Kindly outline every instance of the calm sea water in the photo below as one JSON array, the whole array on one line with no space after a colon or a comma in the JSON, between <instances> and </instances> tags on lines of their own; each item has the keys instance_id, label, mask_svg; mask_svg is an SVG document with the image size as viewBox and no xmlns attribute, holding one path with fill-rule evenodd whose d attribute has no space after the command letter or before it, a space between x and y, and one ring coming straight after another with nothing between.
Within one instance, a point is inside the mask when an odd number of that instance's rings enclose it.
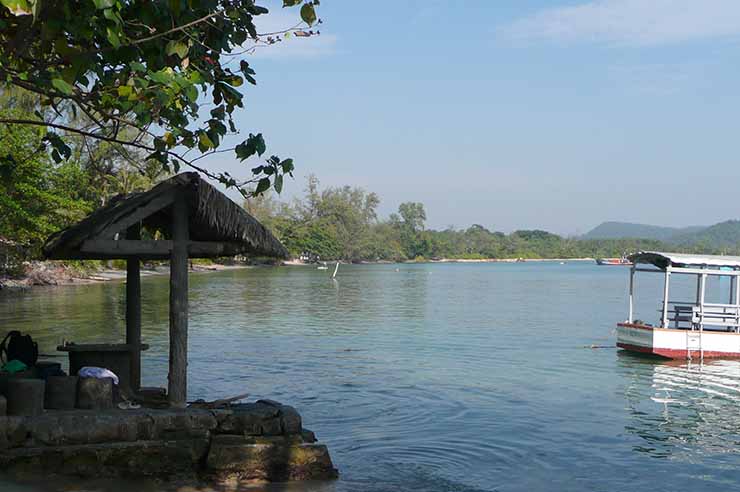
<instances>
[{"instance_id":1,"label":"calm sea water","mask_svg":"<svg viewBox=\"0 0 740 492\"><path fill-rule=\"evenodd\" d=\"M341 266L336 283L327 272L307 267L261 268L191 275L190 397L211 399L249 392L252 398L270 398L297 406L305 422L328 446L342 477L338 482L292 486L288 490L353 491L611 491L646 488L653 490L740 490L740 362L727 361L701 365L678 364L631 356L615 349L614 323L626 317L627 269L580 263L444 264ZM62 341L120 341L124 330L124 284L109 283L58 288L39 288L23 294L0 297L0 327L31 332L48 354ZM145 385L166 386L168 282L165 277L143 279L143 337L152 346L143 359ZM655 323L662 278L648 275L638 279L638 317ZM66 484L64 490L129 490L132 485L119 483L79 486ZM0 490L26 491L33 488L0 481ZM136 490L166 490L164 484L136 484ZM690 296L693 286L679 282L673 292ZM725 291L722 283L709 284L712 296Z\"/></svg>"}]
</instances>

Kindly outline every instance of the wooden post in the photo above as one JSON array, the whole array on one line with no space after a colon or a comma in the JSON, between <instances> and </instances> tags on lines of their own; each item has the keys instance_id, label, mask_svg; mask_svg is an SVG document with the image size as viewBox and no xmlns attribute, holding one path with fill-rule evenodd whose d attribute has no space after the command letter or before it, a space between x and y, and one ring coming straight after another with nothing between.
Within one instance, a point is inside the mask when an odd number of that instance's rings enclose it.
<instances>
[{"instance_id":1,"label":"wooden post","mask_svg":"<svg viewBox=\"0 0 740 492\"><path fill-rule=\"evenodd\" d=\"M188 239L189 239L187 206L181 194L176 198L172 208L173 213L172 234L173 244L170 261L170 311L169 315L170 323L169 337L170 345L168 385L168 398L171 405L175 407L185 407L187 395L187 349L188 327Z\"/></svg>"},{"instance_id":2,"label":"wooden post","mask_svg":"<svg viewBox=\"0 0 740 492\"><path fill-rule=\"evenodd\" d=\"M130 354L130 379L131 389L138 390L141 385L141 298L140 275L140 259L137 257L129 257L127 261L126 302L126 344L132 347ZM126 239L133 240L140 240L140 225L136 224L128 229L126 235Z\"/></svg>"}]
</instances>

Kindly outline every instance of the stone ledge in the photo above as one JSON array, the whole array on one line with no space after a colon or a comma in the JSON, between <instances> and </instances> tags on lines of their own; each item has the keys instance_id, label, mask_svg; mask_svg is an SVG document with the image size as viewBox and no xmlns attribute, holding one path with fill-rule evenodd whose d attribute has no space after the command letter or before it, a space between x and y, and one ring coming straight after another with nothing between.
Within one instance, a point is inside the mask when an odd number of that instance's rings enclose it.
<instances>
[{"instance_id":1,"label":"stone ledge","mask_svg":"<svg viewBox=\"0 0 740 492\"><path fill-rule=\"evenodd\" d=\"M91 478L103 476L137 476L141 477L152 476L165 478L174 474L194 474L208 451L209 442L205 438L183 441L141 441L121 443L92 444L71 446L52 446L33 448L19 448L0 454L0 468L19 479L37 476L39 472L50 475L57 474Z\"/></svg>"},{"instance_id":2,"label":"stone ledge","mask_svg":"<svg viewBox=\"0 0 740 492\"><path fill-rule=\"evenodd\" d=\"M263 481L319 480L336 478L337 474L325 445L316 442L315 434L302 428L301 417L293 407L269 401L261 401L217 410L191 408L178 410L155 410L149 409L96 411L92 410L52 411L36 417L0 417L0 468L18 478L59 475L69 475L87 478L100 477L154 477L168 479L199 479L218 484L227 489L246 482Z\"/></svg>"},{"instance_id":3,"label":"stone ledge","mask_svg":"<svg viewBox=\"0 0 740 492\"><path fill-rule=\"evenodd\" d=\"M322 444L300 442L300 439L240 438L236 436L214 436L206 461L206 467L213 481L226 485L233 482L252 481L266 481L270 482L281 481L333 479L338 475L329 455L327 447Z\"/></svg>"},{"instance_id":4,"label":"stone ledge","mask_svg":"<svg viewBox=\"0 0 740 492\"><path fill-rule=\"evenodd\" d=\"M277 436L302 433L302 419L293 407L272 402L258 402L233 406L229 409L213 410L195 408L163 410L144 409L126 410L113 409L104 411L86 410L50 411L35 417L10 417L0 416L0 451L9 448L93 444L112 442L127 442L162 439L183 439L208 437L210 433L258 436Z\"/></svg>"}]
</instances>

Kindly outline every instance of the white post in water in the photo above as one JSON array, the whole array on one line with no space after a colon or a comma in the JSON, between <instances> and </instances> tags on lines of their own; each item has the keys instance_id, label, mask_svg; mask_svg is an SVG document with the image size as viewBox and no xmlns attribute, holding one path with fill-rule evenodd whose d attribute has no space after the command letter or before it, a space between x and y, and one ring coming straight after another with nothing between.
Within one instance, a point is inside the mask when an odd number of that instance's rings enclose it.
<instances>
[{"instance_id":1,"label":"white post in water","mask_svg":"<svg viewBox=\"0 0 740 492\"><path fill-rule=\"evenodd\" d=\"M332 279L334 279L336 277L339 266L339 262L337 261L334 272L333 271Z\"/></svg>"},{"instance_id":2,"label":"white post in water","mask_svg":"<svg viewBox=\"0 0 740 492\"><path fill-rule=\"evenodd\" d=\"M663 310L662 315L662 319L661 328L668 328L668 314L669 292L669 288L671 269L669 265L665 271L664 289Z\"/></svg>"},{"instance_id":3,"label":"white post in water","mask_svg":"<svg viewBox=\"0 0 740 492\"><path fill-rule=\"evenodd\" d=\"M629 311L628 322L631 323L633 322L633 309L634 287L635 267L634 263L630 269L629 293Z\"/></svg>"}]
</instances>

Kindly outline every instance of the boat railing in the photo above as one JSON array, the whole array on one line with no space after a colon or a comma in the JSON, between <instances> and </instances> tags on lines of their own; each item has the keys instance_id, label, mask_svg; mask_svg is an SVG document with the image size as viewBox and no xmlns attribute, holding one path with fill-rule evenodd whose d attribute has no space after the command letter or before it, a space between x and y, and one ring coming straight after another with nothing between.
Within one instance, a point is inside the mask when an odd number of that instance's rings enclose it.
<instances>
[{"instance_id":1,"label":"boat railing","mask_svg":"<svg viewBox=\"0 0 740 492\"><path fill-rule=\"evenodd\" d=\"M723 327L729 331L740 332L740 306L731 304L715 303L704 303L703 306L692 302L669 301L668 314L668 326L677 329L702 329L707 326L712 326ZM661 305L659 311L663 310Z\"/></svg>"}]
</instances>

